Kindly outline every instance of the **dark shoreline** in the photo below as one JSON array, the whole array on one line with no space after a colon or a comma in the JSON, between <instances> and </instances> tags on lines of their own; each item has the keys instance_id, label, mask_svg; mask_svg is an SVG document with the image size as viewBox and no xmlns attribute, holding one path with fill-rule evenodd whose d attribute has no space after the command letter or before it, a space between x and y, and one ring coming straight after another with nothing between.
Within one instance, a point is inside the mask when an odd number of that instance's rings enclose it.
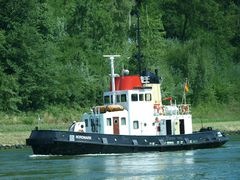
<instances>
[{"instance_id":1,"label":"dark shoreline","mask_svg":"<svg viewBox=\"0 0 240 180\"><path fill-rule=\"evenodd\" d=\"M26 144L10 144L12 145L6 144L0 144L0 150L9 149L22 149L28 147ZM238 131L221 131L226 135L240 135L240 130L236 130Z\"/></svg>"},{"instance_id":2,"label":"dark shoreline","mask_svg":"<svg viewBox=\"0 0 240 180\"><path fill-rule=\"evenodd\" d=\"M26 144L15 144L11 145L7 144L0 144L0 150L9 149L22 149L28 147Z\"/></svg>"}]
</instances>

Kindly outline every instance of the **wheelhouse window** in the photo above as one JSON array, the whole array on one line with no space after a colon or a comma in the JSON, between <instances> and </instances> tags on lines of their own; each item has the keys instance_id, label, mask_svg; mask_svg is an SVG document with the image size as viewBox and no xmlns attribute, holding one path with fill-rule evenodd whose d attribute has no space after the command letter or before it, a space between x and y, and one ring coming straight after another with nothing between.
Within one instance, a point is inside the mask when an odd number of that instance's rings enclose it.
<instances>
[{"instance_id":1,"label":"wheelhouse window","mask_svg":"<svg viewBox=\"0 0 240 180\"><path fill-rule=\"evenodd\" d=\"M126 102L127 100L126 94L121 94L121 102Z\"/></svg>"},{"instance_id":2,"label":"wheelhouse window","mask_svg":"<svg viewBox=\"0 0 240 180\"><path fill-rule=\"evenodd\" d=\"M138 94L132 94L131 96L131 100L134 101L138 101Z\"/></svg>"},{"instance_id":3,"label":"wheelhouse window","mask_svg":"<svg viewBox=\"0 0 240 180\"><path fill-rule=\"evenodd\" d=\"M145 94L145 100L147 101L151 101L152 99L151 95L152 94L149 93Z\"/></svg>"},{"instance_id":4,"label":"wheelhouse window","mask_svg":"<svg viewBox=\"0 0 240 180\"><path fill-rule=\"evenodd\" d=\"M106 120L107 122L107 126L111 126L112 125L111 120L111 118L107 118Z\"/></svg>"},{"instance_id":5,"label":"wheelhouse window","mask_svg":"<svg viewBox=\"0 0 240 180\"><path fill-rule=\"evenodd\" d=\"M144 101L144 94L139 94L139 101Z\"/></svg>"},{"instance_id":6,"label":"wheelhouse window","mask_svg":"<svg viewBox=\"0 0 240 180\"><path fill-rule=\"evenodd\" d=\"M113 102L113 95L111 95L111 105Z\"/></svg>"},{"instance_id":7,"label":"wheelhouse window","mask_svg":"<svg viewBox=\"0 0 240 180\"><path fill-rule=\"evenodd\" d=\"M88 127L88 119L85 119L85 126Z\"/></svg>"},{"instance_id":8,"label":"wheelhouse window","mask_svg":"<svg viewBox=\"0 0 240 180\"><path fill-rule=\"evenodd\" d=\"M126 125L126 119L127 118L123 117L121 119L121 125Z\"/></svg>"},{"instance_id":9,"label":"wheelhouse window","mask_svg":"<svg viewBox=\"0 0 240 180\"><path fill-rule=\"evenodd\" d=\"M121 102L120 97L120 95L116 95L116 100L117 102Z\"/></svg>"},{"instance_id":10,"label":"wheelhouse window","mask_svg":"<svg viewBox=\"0 0 240 180\"><path fill-rule=\"evenodd\" d=\"M137 121L133 121L133 129L139 129L139 122Z\"/></svg>"},{"instance_id":11,"label":"wheelhouse window","mask_svg":"<svg viewBox=\"0 0 240 180\"><path fill-rule=\"evenodd\" d=\"M104 96L104 104L109 104L110 102L110 96L106 95L108 96Z\"/></svg>"}]
</instances>

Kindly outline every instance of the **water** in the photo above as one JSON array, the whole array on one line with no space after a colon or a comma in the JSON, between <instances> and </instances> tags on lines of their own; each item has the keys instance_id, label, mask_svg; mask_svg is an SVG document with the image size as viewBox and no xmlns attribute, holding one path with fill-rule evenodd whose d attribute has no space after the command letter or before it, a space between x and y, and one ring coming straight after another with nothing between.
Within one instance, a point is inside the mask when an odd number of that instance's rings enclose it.
<instances>
[{"instance_id":1,"label":"water","mask_svg":"<svg viewBox=\"0 0 240 180\"><path fill-rule=\"evenodd\" d=\"M1 150L0 153L0 179L137 179L185 179L231 179L235 180L240 179L240 136L234 136L223 148L197 150L191 151L165 152L117 154L103 155L105 154L97 155L63 156L40 156L32 155L32 152L30 148L23 149Z\"/></svg>"}]
</instances>

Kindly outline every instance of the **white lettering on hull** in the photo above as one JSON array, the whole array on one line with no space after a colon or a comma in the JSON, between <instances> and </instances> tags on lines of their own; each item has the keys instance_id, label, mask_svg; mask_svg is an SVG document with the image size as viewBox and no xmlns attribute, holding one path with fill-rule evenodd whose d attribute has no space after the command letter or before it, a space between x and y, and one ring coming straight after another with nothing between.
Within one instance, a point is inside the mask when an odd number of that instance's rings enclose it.
<instances>
[{"instance_id":1,"label":"white lettering on hull","mask_svg":"<svg viewBox=\"0 0 240 180\"><path fill-rule=\"evenodd\" d=\"M91 136L87 136L77 135L75 137L76 139L87 140L92 140L92 137Z\"/></svg>"}]
</instances>

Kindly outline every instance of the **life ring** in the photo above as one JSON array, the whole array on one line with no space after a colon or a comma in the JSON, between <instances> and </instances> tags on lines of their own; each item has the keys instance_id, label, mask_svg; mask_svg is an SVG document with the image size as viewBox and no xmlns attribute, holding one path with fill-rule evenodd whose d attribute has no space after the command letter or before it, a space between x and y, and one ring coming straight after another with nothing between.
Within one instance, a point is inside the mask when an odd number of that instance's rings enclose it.
<instances>
[{"instance_id":1,"label":"life ring","mask_svg":"<svg viewBox=\"0 0 240 180\"><path fill-rule=\"evenodd\" d=\"M164 114L164 107L162 105L160 109L162 111L158 112L162 115Z\"/></svg>"},{"instance_id":2,"label":"life ring","mask_svg":"<svg viewBox=\"0 0 240 180\"><path fill-rule=\"evenodd\" d=\"M189 111L188 106L189 105L184 104L186 105L182 105L182 112L184 113L188 113L188 109Z\"/></svg>"},{"instance_id":3,"label":"life ring","mask_svg":"<svg viewBox=\"0 0 240 180\"><path fill-rule=\"evenodd\" d=\"M154 110L156 110L156 113L163 115L164 113L164 107L159 104L154 104L154 108L153 106Z\"/></svg>"},{"instance_id":4,"label":"life ring","mask_svg":"<svg viewBox=\"0 0 240 180\"><path fill-rule=\"evenodd\" d=\"M154 104L154 109L155 109L159 110L160 108L160 104Z\"/></svg>"}]
</instances>

